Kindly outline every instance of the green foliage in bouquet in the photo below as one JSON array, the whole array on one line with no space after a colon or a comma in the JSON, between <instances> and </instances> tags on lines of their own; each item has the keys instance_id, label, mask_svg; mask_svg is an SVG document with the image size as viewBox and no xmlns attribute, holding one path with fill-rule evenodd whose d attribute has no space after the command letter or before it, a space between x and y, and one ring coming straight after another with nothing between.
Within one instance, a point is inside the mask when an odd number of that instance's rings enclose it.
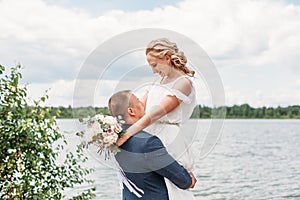
<instances>
[{"instance_id":1,"label":"green foliage in bouquet","mask_svg":"<svg viewBox=\"0 0 300 200\"><path fill-rule=\"evenodd\" d=\"M87 158L83 155L81 145L77 146L77 152L67 152L63 162L58 163L58 157L67 143L57 126L55 118L50 115L51 110L43 108L40 104L49 97L45 96L34 102L35 106L29 106L26 100L27 92L26 87L19 86L19 81L22 77L20 71L20 66L13 67L5 76L5 67L0 65L0 153L0 199L64 199L63 191L85 183L93 182L85 177L91 173L91 169L82 168L81 165ZM73 199L90 199L95 196L93 192L96 188L89 188L80 194L74 194Z\"/></svg>"}]
</instances>

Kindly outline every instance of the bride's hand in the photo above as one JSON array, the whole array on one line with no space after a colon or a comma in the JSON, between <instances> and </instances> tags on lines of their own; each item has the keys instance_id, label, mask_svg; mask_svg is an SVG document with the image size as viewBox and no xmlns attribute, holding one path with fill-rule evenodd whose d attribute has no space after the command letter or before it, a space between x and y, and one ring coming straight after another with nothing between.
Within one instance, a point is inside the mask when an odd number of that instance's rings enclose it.
<instances>
[{"instance_id":1,"label":"bride's hand","mask_svg":"<svg viewBox=\"0 0 300 200\"><path fill-rule=\"evenodd\" d=\"M130 135L126 133L124 134L116 141L116 145L119 146L123 145L130 137Z\"/></svg>"},{"instance_id":2,"label":"bride's hand","mask_svg":"<svg viewBox=\"0 0 300 200\"><path fill-rule=\"evenodd\" d=\"M190 175L192 180L192 184L191 184L190 188L193 189L197 181L197 180L192 172L189 172Z\"/></svg>"}]
</instances>

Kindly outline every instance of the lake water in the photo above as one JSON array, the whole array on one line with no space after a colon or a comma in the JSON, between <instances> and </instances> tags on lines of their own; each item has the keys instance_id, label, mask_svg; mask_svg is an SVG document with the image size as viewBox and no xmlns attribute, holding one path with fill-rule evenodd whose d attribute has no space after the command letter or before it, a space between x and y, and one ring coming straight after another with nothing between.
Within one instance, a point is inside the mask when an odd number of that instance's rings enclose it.
<instances>
[{"instance_id":1,"label":"lake water","mask_svg":"<svg viewBox=\"0 0 300 200\"><path fill-rule=\"evenodd\" d=\"M195 187L192 191L197 199L294 199L300 199L300 120L225 120L223 125L222 134L213 150L206 157L200 156L200 150L201 136L205 134L209 128L210 124L210 120L190 120L190 127L194 127L195 122L199 127L197 130L200 137L195 139L193 148L195 149L196 167L194 173L197 177L198 181ZM121 199L121 193L115 171L98 160L93 153L87 152L89 159L87 165L96 169L92 176L95 181L93 185L97 187L97 199L106 200ZM74 120L58 120L58 124L62 131L64 131L67 139L70 143L69 148L80 141L74 133L78 127L78 123ZM84 188L84 186L76 189L78 190Z\"/></svg>"}]
</instances>

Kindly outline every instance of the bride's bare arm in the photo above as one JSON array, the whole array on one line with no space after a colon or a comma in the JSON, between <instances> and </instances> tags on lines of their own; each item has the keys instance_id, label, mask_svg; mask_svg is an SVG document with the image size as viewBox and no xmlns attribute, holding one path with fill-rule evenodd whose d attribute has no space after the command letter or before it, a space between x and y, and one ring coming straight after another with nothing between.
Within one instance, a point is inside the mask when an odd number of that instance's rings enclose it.
<instances>
[{"instance_id":1,"label":"bride's bare arm","mask_svg":"<svg viewBox=\"0 0 300 200\"><path fill-rule=\"evenodd\" d=\"M146 105L148 97L148 93L150 92L147 91L140 100L141 100L141 102L145 105Z\"/></svg>"},{"instance_id":2,"label":"bride's bare arm","mask_svg":"<svg viewBox=\"0 0 300 200\"><path fill-rule=\"evenodd\" d=\"M181 102L177 97L172 95L169 95L165 97L164 98L159 105L151 110L150 113L145 114L143 117L136 122L129 128L127 129L125 134L120 138L117 140L116 144L119 146L126 142L129 138L145 128L159 119L174 110ZM191 92L192 88L192 85L189 79L183 78L174 85L173 89L175 89L188 96Z\"/></svg>"},{"instance_id":3,"label":"bride's bare arm","mask_svg":"<svg viewBox=\"0 0 300 200\"><path fill-rule=\"evenodd\" d=\"M129 128L127 129L125 134L119 139L118 138L117 145L119 146L126 142L129 138L145 128L162 117L176 108L180 103L180 102L176 96L167 96L161 101L160 105L151 110L150 113L145 114L143 117L136 122Z\"/></svg>"},{"instance_id":4,"label":"bride's bare arm","mask_svg":"<svg viewBox=\"0 0 300 200\"><path fill-rule=\"evenodd\" d=\"M140 99L142 103L146 106L147 101L148 97L148 95L150 87L149 86L142 98ZM154 85L157 80L157 79L153 81L152 86Z\"/></svg>"}]
</instances>

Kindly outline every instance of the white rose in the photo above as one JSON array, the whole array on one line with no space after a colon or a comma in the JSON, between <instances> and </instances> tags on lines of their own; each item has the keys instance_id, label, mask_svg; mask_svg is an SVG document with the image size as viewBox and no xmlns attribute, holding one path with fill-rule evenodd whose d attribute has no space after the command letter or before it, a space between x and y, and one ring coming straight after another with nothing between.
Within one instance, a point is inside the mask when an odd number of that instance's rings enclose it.
<instances>
[{"instance_id":1,"label":"white rose","mask_svg":"<svg viewBox=\"0 0 300 200\"><path fill-rule=\"evenodd\" d=\"M110 139L109 142L110 144L114 144L116 141L115 137L113 136L115 135L111 135L109 139Z\"/></svg>"},{"instance_id":2,"label":"white rose","mask_svg":"<svg viewBox=\"0 0 300 200\"><path fill-rule=\"evenodd\" d=\"M115 118L111 116L107 116L103 119L103 123L104 123L108 124L113 125L117 124L117 122L116 118Z\"/></svg>"},{"instance_id":3,"label":"white rose","mask_svg":"<svg viewBox=\"0 0 300 200\"><path fill-rule=\"evenodd\" d=\"M100 114L98 114L94 116L95 120L100 120L101 122L104 118L104 115Z\"/></svg>"},{"instance_id":4,"label":"white rose","mask_svg":"<svg viewBox=\"0 0 300 200\"><path fill-rule=\"evenodd\" d=\"M109 146L115 143L114 137L111 135L106 137L103 139L103 141L106 145L107 143L107 146Z\"/></svg>"},{"instance_id":5,"label":"white rose","mask_svg":"<svg viewBox=\"0 0 300 200\"><path fill-rule=\"evenodd\" d=\"M104 137L103 142L105 143L109 143L110 140L109 135L108 137Z\"/></svg>"},{"instance_id":6,"label":"white rose","mask_svg":"<svg viewBox=\"0 0 300 200\"><path fill-rule=\"evenodd\" d=\"M113 134L112 136L115 143L117 141L118 137L118 135L117 134Z\"/></svg>"},{"instance_id":7,"label":"white rose","mask_svg":"<svg viewBox=\"0 0 300 200\"><path fill-rule=\"evenodd\" d=\"M103 132L102 135L104 137L108 137L110 135L106 132Z\"/></svg>"}]
</instances>

